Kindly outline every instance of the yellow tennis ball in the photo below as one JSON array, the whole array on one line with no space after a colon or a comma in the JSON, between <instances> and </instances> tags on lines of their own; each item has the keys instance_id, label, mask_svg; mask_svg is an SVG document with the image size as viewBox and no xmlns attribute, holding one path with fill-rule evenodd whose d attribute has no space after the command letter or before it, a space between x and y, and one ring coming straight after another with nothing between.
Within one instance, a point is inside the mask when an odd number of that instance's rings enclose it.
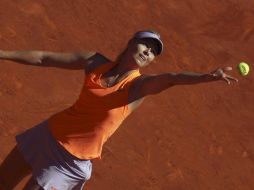
<instances>
[{"instance_id":1,"label":"yellow tennis ball","mask_svg":"<svg viewBox=\"0 0 254 190\"><path fill-rule=\"evenodd\" d=\"M242 63L239 63L238 68L240 72L241 75L246 76L249 72L250 69L248 64L244 62L240 62Z\"/></svg>"}]
</instances>

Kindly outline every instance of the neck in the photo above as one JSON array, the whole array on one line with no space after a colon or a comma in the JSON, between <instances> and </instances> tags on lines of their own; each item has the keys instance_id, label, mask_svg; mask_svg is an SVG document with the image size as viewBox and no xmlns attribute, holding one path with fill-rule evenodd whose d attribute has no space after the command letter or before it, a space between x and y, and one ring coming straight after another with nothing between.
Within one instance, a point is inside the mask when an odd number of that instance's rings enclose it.
<instances>
[{"instance_id":1,"label":"neck","mask_svg":"<svg viewBox=\"0 0 254 190\"><path fill-rule=\"evenodd\" d=\"M139 68L134 59L131 59L133 58L125 54L123 54L120 59L119 59L117 64L115 68L115 73L120 74L120 75L135 70L139 70Z\"/></svg>"}]
</instances>

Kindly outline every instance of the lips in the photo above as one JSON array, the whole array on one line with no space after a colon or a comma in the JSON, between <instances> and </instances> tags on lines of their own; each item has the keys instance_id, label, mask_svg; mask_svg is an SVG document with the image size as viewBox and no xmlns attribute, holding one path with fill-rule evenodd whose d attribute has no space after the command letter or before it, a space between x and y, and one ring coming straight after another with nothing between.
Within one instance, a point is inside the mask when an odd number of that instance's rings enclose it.
<instances>
[{"instance_id":1,"label":"lips","mask_svg":"<svg viewBox=\"0 0 254 190\"><path fill-rule=\"evenodd\" d=\"M144 61L146 61L146 57L144 55L140 54L139 53L140 58Z\"/></svg>"}]
</instances>

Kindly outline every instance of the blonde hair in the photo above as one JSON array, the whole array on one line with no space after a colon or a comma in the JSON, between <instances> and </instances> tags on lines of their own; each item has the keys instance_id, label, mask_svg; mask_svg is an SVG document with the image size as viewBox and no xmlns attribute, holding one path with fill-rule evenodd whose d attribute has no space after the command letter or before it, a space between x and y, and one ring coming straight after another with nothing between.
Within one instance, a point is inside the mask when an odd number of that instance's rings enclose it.
<instances>
[{"instance_id":1,"label":"blonde hair","mask_svg":"<svg viewBox=\"0 0 254 190\"><path fill-rule=\"evenodd\" d=\"M124 54L126 53L129 43L133 40L133 38L129 40L125 47L121 52L121 53L118 54L115 60L115 62L119 62Z\"/></svg>"},{"instance_id":2,"label":"blonde hair","mask_svg":"<svg viewBox=\"0 0 254 190\"><path fill-rule=\"evenodd\" d=\"M122 57L125 53L127 51L127 47L125 47L125 49L120 53L118 55L115 60L115 62L120 62L120 61Z\"/></svg>"}]
</instances>

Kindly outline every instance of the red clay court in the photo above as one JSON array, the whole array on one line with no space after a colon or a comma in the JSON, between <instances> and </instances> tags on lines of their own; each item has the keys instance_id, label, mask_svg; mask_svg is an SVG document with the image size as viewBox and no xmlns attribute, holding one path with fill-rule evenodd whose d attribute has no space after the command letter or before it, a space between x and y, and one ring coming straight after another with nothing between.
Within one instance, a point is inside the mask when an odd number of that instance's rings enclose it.
<instances>
[{"instance_id":1,"label":"red clay court","mask_svg":"<svg viewBox=\"0 0 254 190\"><path fill-rule=\"evenodd\" d=\"M210 72L218 67L229 66L233 67L233 71L229 73L238 78L240 82L229 85L222 81L186 86L176 86L157 95L148 97L140 108L133 113L105 145L101 161L94 161L92 179L87 184L85 189L100 190L207 190L250 190L254 189L254 87L254 79L252 70L254 61L254 1L242 0L209 1L195 0L179 1L175 0L117 1L110 0L100 1L92 1L41 0L36 2L31 0L17 1L0 0L0 50L33 50L66 51L92 50L100 52L113 60L120 53L134 32L144 29L153 29L159 31L165 46L165 51L156 61L142 71L142 73L157 73L190 71L204 73ZM72 105L78 97L84 77L83 70L69 70L58 68L26 65L9 61L0 61L0 163L15 144L15 135L37 124L51 115ZM240 76L235 68L241 60L249 63L251 70L247 77ZM15 189L21 189L27 178Z\"/></svg>"}]
</instances>

